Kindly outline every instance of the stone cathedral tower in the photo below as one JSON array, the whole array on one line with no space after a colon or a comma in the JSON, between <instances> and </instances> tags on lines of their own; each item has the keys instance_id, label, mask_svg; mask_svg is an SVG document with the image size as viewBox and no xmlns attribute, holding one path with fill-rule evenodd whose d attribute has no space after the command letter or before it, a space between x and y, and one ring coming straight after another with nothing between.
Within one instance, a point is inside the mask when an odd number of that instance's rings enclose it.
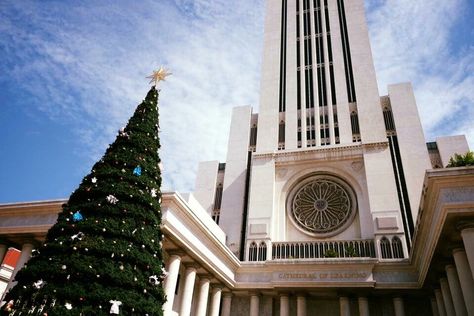
<instances>
[{"instance_id":1,"label":"stone cathedral tower","mask_svg":"<svg viewBox=\"0 0 474 316\"><path fill-rule=\"evenodd\" d=\"M388 86L388 95L379 96L369 38L363 0L266 0L266 10L259 113L255 113L250 105L233 109L226 162L210 161L199 164L194 194L163 193L162 206L163 257L168 273L163 286L168 300L163 307L165 316L206 316L335 315L388 316L474 315L474 167L444 168L454 153L466 153L469 149L465 136L441 137L426 144L411 84L406 83ZM0 259L11 244L0 267L0 296L17 271L29 258L34 245L43 242L48 228L54 223L63 201L43 201L0 205ZM18 258L19 264L13 264L11 258Z\"/></svg>"},{"instance_id":2,"label":"stone cathedral tower","mask_svg":"<svg viewBox=\"0 0 474 316\"><path fill-rule=\"evenodd\" d=\"M226 163L204 162L200 164L194 195L227 234L227 244L234 253L243 260L262 260L277 255L274 243L294 241L371 239L375 241L375 252L382 237L395 241L400 251L395 255L406 258L411 246L425 170L433 168L426 144L411 84L390 85L386 96L379 96L366 19L363 0L267 0L265 26L260 98L260 113L254 113L249 106L235 108L233 114ZM440 152L453 153L457 147L467 148L464 138L459 142L440 142Z\"/></svg>"}]
</instances>

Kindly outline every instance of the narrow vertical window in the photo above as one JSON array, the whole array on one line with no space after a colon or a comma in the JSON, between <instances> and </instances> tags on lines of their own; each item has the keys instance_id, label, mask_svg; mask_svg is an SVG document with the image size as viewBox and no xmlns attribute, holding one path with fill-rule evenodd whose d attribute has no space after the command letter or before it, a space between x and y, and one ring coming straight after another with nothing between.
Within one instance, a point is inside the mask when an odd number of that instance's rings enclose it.
<instances>
[{"instance_id":1,"label":"narrow vertical window","mask_svg":"<svg viewBox=\"0 0 474 316\"><path fill-rule=\"evenodd\" d=\"M400 258L398 259L404 258L403 248L401 240L396 236L395 235L392 239L392 243L393 257L396 258Z\"/></svg>"},{"instance_id":2,"label":"narrow vertical window","mask_svg":"<svg viewBox=\"0 0 474 316\"><path fill-rule=\"evenodd\" d=\"M281 36L280 59L280 81L279 102L279 112L286 112L286 50L287 20L287 0L282 0L282 6L281 29Z\"/></svg>"},{"instance_id":3,"label":"narrow vertical window","mask_svg":"<svg viewBox=\"0 0 474 316\"><path fill-rule=\"evenodd\" d=\"M323 32L322 22L321 7L321 0L315 0L314 3L315 7L314 16L314 22L316 41L316 53L318 89L318 106L321 107L327 105L327 93L326 88L325 60L324 55Z\"/></svg>"},{"instance_id":4,"label":"narrow vertical window","mask_svg":"<svg viewBox=\"0 0 474 316\"><path fill-rule=\"evenodd\" d=\"M383 237L382 237L380 241L380 245L381 257L384 259L389 259L393 258L392 253L391 244L390 246L390 242L385 236Z\"/></svg>"},{"instance_id":5,"label":"narrow vertical window","mask_svg":"<svg viewBox=\"0 0 474 316\"><path fill-rule=\"evenodd\" d=\"M300 47L301 43L300 32L300 26L299 5L299 0L297 0L297 5L296 26L297 37L296 46L296 52L297 72L296 76L297 82L297 109L300 110L301 108L301 56Z\"/></svg>"},{"instance_id":6,"label":"narrow vertical window","mask_svg":"<svg viewBox=\"0 0 474 316\"><path fill-rule=\"evenodd\" d=\"M257 133L257 126L258 125L254 124L253 125L250 129L250 133L249 150L250 152L254 152L256 151Z\"/></svg>"},{"instance_id":7,"label":"narrow vertical window","mask_svg":"<svg viewBox=\"0 0 474 316\"><path fill-rule=\"evenodd\" d=\"M332 105L336 105L337 104L336 95L335 82L334 73L333 60L332 45L330 28L330 24L327 0L324 0L325 14L326 25L327 43L328 50L329 66L330 81L331 97Z\"/></svg>"},{"instance_id":8,"label":"narrow vertical window","mask_svg":"<svg viewBox=\"0 0 474 316\"><path fill-rule=\"evenodd\" d=\"M336 109L333 110L334 116L334 128L335 140L336 144L340 144L339 126L338 125L338 118L337 114Z\"/></svg>"},{"instance_id":9,"label":"narrow vertical window","mask_svg":"<svg viewBox=\"0 0 474 316\"><path fill-rule=\"evenodd\" d=\"M414 224L411 209L406 182L405 175L402 163L401 156L399 148L398 141L396 134L394 135L390 135L387 137L389 142L390 152L392 160L392 165L394 173L401 214L404 228L408 251L410 251L411 245L411 240L414 233Z\"/></svg>"},{"instance_id":10,"label":"narrow vertical window","mask_svg":"<svg viewBox=\"0 0 474 316\"><path fill-rule=\"evenodd\" d=\"M353 142L357 142L361 140L359 124L358 116L357 112L353 111L350 116L351 122L351 126L353 138Z\"/></svg>"},{"instance_id":11,"label":"narrow vertical window","mask_svg":"<svg viewBox=\"0 0 474 316\"><path fill-rule=\"evenodd\" d=\"M281 150L283 150L285 147L285 122L283 121L281 121L279 125L278 145L278 149Z\"/></svg>"},{"instance_id":12,"label":"narrow vertical window","mask_svg":"<svg viewBox=\"0 0 474 316\"><path fill-rule=\"evenodd\" d=\"M216 189L214 201L214 205L212 215L212 219L217 223L215 224L219 224L220 216L221 205L222 201L222 197L223 189L222 184L218 184L217 188Z\"/></svg>"},{"instance_id":13,"label":"narrow vertical window","mask_svg":"<svg viewBox=\"0 0 474 316\"><path fill-rule=\"evenodd\" d=\"M262 241L259 246L258 251L258 261L266 261L267 255L267 247L265 243L265 242Z\"/></svg>"},{"instance_id":14,"label":"narrow vertical window","mask_svg":"<svg viewBox=\"0 0 474 316\"><path fill-rule=\"evenodd\" d=\"M396 130L392 112L388 107L387 107L383 109L383 111L384 121L387 133L388 132L395 132Z\"/></svg>"},{"instance_id":15,"label":"narrow vertical window","mask_svg":"<svg viewBox=\"0 0 474 316\"><path fill-rule=\"evenodd\" d=\"M257 261L258 257L257 258L258 252L258 248L256 243L254 242L252 242L249 247L249 257L248 255L249 261Z\"/></svg>"},{"instance_id":16,"label":"narrow vertical window","mask_svg":"<svg viewBox=\"0 0 474 316\"><path fill-rule=\"evenodd\" d=\"M356 102L356 97L354 83L352 64L349 40L347 28L346 15L345 16L344 0L337 0L338 8L339 21L340 25L342 46L343 50L343 54L345 70L346 83L348 98L349 103Z\"/></svg>"}]
</instances>

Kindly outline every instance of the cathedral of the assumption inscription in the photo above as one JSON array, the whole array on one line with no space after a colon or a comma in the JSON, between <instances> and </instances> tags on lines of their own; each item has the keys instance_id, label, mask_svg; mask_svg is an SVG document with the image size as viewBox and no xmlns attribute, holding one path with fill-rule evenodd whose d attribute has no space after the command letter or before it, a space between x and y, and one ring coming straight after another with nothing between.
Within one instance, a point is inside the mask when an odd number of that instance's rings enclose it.
<instances>
[{"instance_id":1,"label":"cathedral of the assumption inscription","mask_svg":"<svg viewBox=\"0 0 474 316\"><path fill-rule=\"evenodd\" d=\"M330 280L328 279L336 280L345 279L343 280L356 279L365 279L371 274L366 272L361 271L351 272L344 272L324 271L319 272L294 272L278 273L278 279L291 281L298 280Z\"/></svg>"}]
</instances>

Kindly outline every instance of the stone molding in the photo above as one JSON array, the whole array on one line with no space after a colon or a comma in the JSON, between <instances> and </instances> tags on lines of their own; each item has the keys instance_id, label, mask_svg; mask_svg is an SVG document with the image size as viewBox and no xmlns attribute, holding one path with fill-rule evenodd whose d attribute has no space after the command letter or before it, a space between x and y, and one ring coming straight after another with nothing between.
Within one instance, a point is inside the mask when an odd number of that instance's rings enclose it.
<instances>
[{"instance_id":1,"label":"stone molding","mask_svg":"<svg viewBox=\"0 0 474 316\"><path fill-rule=\"evenodd\" d=\"M261 262L240 262L232 253L222 240L222 231L214 224L201 217L199 212L190 208L178 193L164 193L162 199L163 224L162 229L167 238L190 258L204 268L220 284L225 288L223 294L238 290L271 291L292 287L296 290L300 289L320 287L332 288L345 287L366 287L378 289L418 289L422 288L435 251L435 245L439 238L447 217L474 211L474 199L471 194L474 181L474 167L429 170L426 175L417 226L410 258L393 262L382 262L378 259L340 258L265 261ZM0 212L6 209L16 216L15 209L24 214L33 213L24 207L28 202L17 208L13 205L0 206ZM56 207L56 213L64 201L47 202L43 209ZM332 273L334 278L321 279L319 275L299 275L302 273ZM363 149L364 145L354 145L357 150ZM29 203L39 208L41 203ZM24 235L31 234L31 231L22 231ZM280 278L281 273L289 275ZM170 249L170 253L177 249ZM381 148L374 146L370 148Z\"/></svg>"},{"instance_id":2,"label":"stone molding","mask_svg":"<svg viewBox=\"0 0 474 316\"><path fill-rule=\"evenodd\" d=\"M348 145L350 146L336 145L307 149L307 148L291 151L259 153L254 153L252 157L256 160L267 160L272 159L278 165L290 164L300 162L318 160L332 160L357 159L363 157L364 152L370 152L384 149L388 147L388 142L375 142L377 143L360 144Z\"/></svg>"},{"instance_id":3,"label":"stone molding","mask_svg":"<svg viewBox=\"0 0 474 316\"><path fill-rule=\"evenodd\" d=\"M413 246L410 253L410 264L418 270L418 284L421 288L425 280L439 239L448 216L452 217L461 216L467 212L474 212L474 167L461 167L457 168L434 169L426 171L418 216L415 228L415 233L413 237Z\"/></svg>"}]
</instances>

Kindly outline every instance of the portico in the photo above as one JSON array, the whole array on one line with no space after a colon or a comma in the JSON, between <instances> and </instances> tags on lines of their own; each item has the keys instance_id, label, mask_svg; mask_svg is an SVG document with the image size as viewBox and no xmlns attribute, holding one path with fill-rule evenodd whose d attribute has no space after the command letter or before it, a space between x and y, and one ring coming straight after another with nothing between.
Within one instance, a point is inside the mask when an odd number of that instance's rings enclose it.
<instances>
[{"instance_id":1,"label":"portico","mask_svg":"<svg viewBox=\"0 0 474 316\"><path fill-rule=\"evenodd\" d=\"M377 315L383 311L399 315L410 315L420 306L431 306L433 310L419 315L470 315L473 311L473 266L469 260L474 240L471 236L474 210L474 168L457 168L428 171L425 177L424 191L412 250L409 258L385 259L381 257L380 244L376 245L374 257L369 251L366 256L323 258L312 257L270 256L266 261L240 261L225 245L225 234L194 200L192 195L184 197L176 193L165 193L162 198L162 230L165 236L163 244L167 274L163 286L168 299L164 307L165 315L214 315L267 315L349 315ZM63 201L9 205L0 205L2 253L6 253L10 245L22 250L17 266L10 270L14 274L28 259L32 250L42 242ZM7 268L3 263L2 272Z\"/></svg>"}]
</instances>

